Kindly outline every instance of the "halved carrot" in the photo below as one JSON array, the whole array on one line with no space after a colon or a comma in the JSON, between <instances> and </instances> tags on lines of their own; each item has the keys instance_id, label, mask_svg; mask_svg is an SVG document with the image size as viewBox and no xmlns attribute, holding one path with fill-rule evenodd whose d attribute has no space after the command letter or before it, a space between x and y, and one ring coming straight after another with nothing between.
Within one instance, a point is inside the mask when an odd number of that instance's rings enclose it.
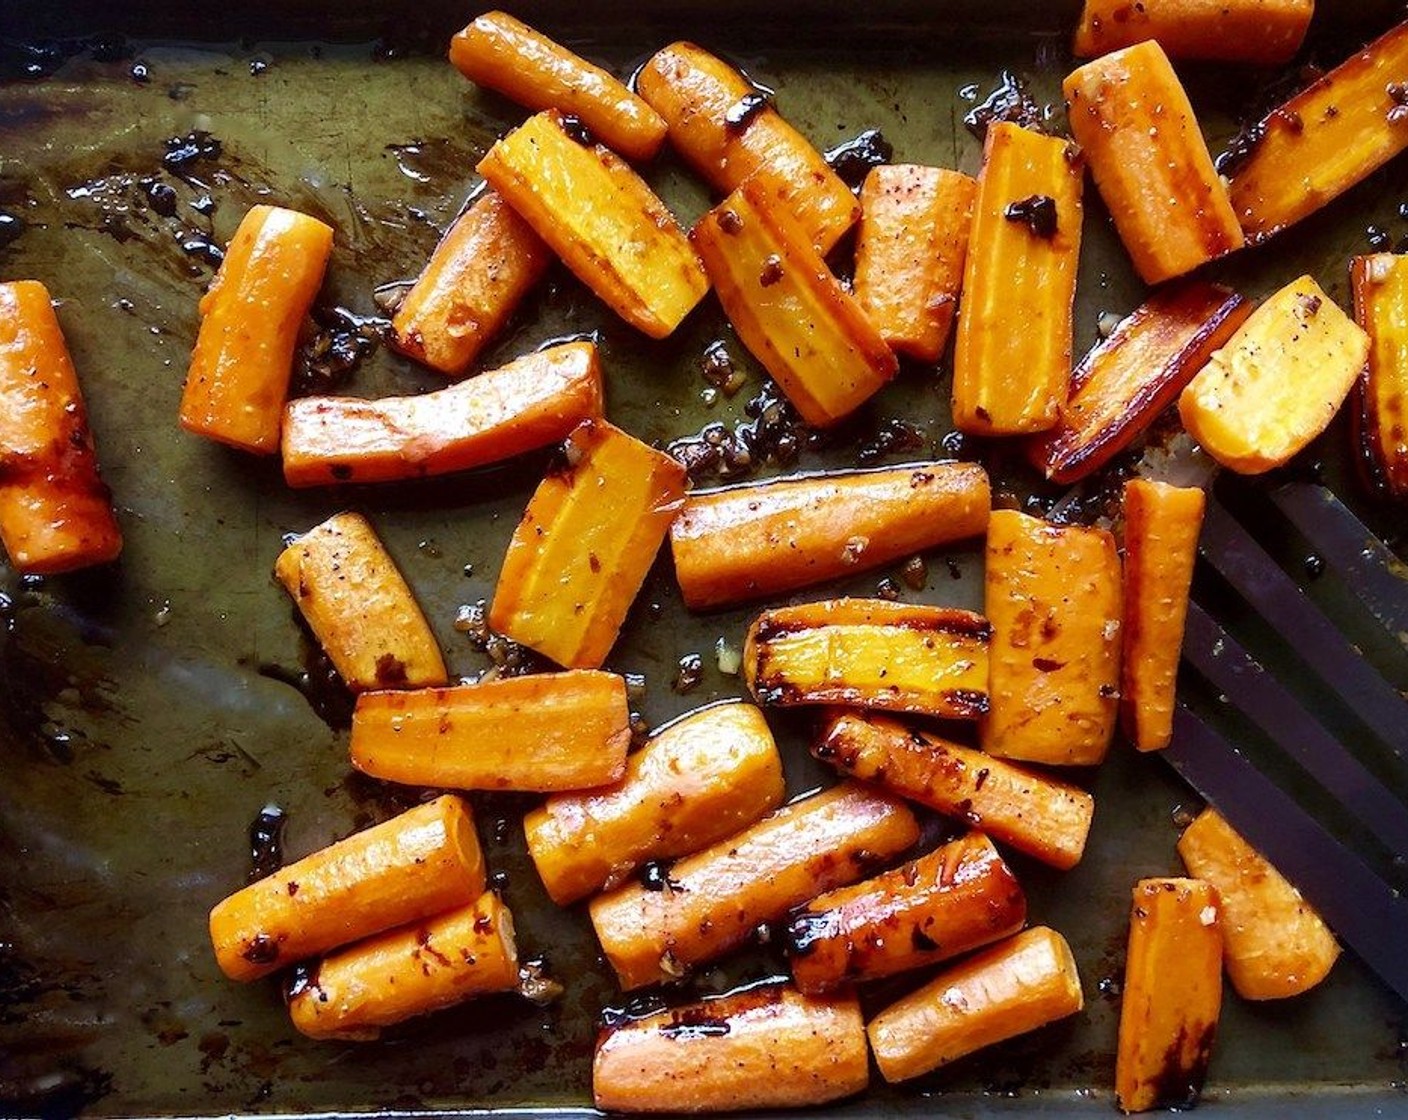
<instances>
[{"instance_id":1,"label":"halved carrot","mask_svg":"<svg viewBox=\"0 0 1408 1120\"><path fill-rule=\"evenodd\" d=\"M548 792L597 788L619 780L624 773L631 736L629 707L623 677L590 669L500 679L448 688L370 692L359 695L352 719L350 753L353 767L379 779L435 788Z\"/></svg>"},{"instance_id":2,"label":"halved carrot","mask_svg":"<svg viewBox=\"0 0 1408 1120\"><path fill-rule=\"evenodd\" d=\"M822 998L804 996L789 986L757 987L652 1014L608 1030L598 1042L593 1065L593 1096L597 1108L610 1112L696 1113L798 1107L825 1104L865 1089L869 1079L865 1032L859 1004L853 994Z\"/></svg>"},{"instance_id":3,"label":"halved carrot","mask_svg":"<svg viewBox=\"0 0 1408 1120\"><path fill-rule=\"evenodd\" d=\"M49 575L111 561L119 555L124 542L113 512L110 492L101 480L78 379L47 289L37 281L0 282L0 536L13 568L22 574Z\"/></svg>"},{"instance_id":4,"label":"halved carrot","mask_svg":"<svg viewBox=\"0 0 1408 1120\"><path fill-rule=\"evenodd\" d=\"M1370 480L1396 499L1408 498L1408 267L1401 255L1378 254L1352 258L1351 273L1355 318L1370 340L1369 357L1356 387L1356 399L1352 414L1356 443Z\"/></svg>"},{"instance_id":5,"label":"halved carrot","mask_svg":"<svg viewBox=\"0 0 1408 1120\"><path fill-rule=\"evenodd\" d=\"M521 300L543 275L553 257L546 245L497 193L485 192L450 227L392 317L393 342L399 351L440 372L455 376L465 372L486 343L500 331Z\"/></svg>"},{"instance_id":6,"label":"halved carrot","mask_svg":"<svg viewBox=\"0 0 1408 1120\"><path fill-rule=\"evenodd\" d=\"M1054 427L1066 398L1072 346L1072 309L1081 239L1083 160L1074 144L1000 121L988 128L964 273L954 360L953 417L960 430L984 435L1023 434Z\"/></svg>"},{"instance_id":7,"label":"halved carrot","mask_svg":"<svg viewBox=\"0 0 1408 1120\"><path fill-rule=\"evenodd\" d=\"M201 324L187 376L180 409L180 423L186 430L253 452L268 454L278 449L281 423L299 332L320 287L332 245L334 230L323 222L294 210L258 204L246 214L230 243L213 283L200 301Z\"/></svg>"},{"instance_id":8,"label":"halved carrot","mask_svg":"<svg viewBox=\"0 0 1408 1120\"><path fill-rule=\"evenodd\" d=\"M624 990L675 978L745 942L759 924L781 918L790 908L822 891L858 880L876 863L910 847L920 835L913 814L900 802L850 782L783 807L749 828L673 865L647 885L630 885L593 899L588 911L604 952Z\"/></svg>"},{"instance_id":9,"label":"halved carrot","mask_svg":"<svg viewBox=\"0 0 1408 1120\"><path fill-rule=\"evenodd\" d=\"M600 419L582 423L567 439L567 467L549 474L539 485L510 542L490 609L489 622L495 630L569 668L596 668L604 660L684 498L685 472L680 463Z\"/></svg>"},{"instance_id":10,"label":"halved carrot","mask_svg":"<svg viewBox=\"0 0 1408 1120\"><path fill-rule=\"evenodd\" d=\"M1314 0L1138 0L1086 0L1074 39L1074 54L1087 58L1147 40L1156 40L1174 58L1205 59L1273 66L1287 62L1298 52L1314 12Z\"/></svg>"},{"instance_id":11,"label":"halved carrot","mask_svg":"<svg viewBox=\"0 0 1408 1120\"><path fill-rule=\"evenodd\" d=\"M776 112L770 97L731 66L691 43L677 42L658 51L637 74L637 90L667 122L671 142L689 164L720 193L730 193L761 169L784 190L782 205L795 218L807 241L822 255L828 252L859 217L860 209L855 197L812 144Z\"/></svg>"},{"instance_id":12,"label":"halved carrot","mask_svg":"<svg viewBox=\"0 0 1408 1120\"><path fill-rule=\"evenodd\" d=\"M288 404L282 435L284 477L290 486L301 487L351 482L364 483L430 476L486 465L563 439L583 421L601 416L603 405L602 377L596 346L590 342L571 342L520 357L504 366L442 389L418 395L370 400L345 396L300 398Z\"/></svg>"},{"instance_id":13,"label":"halved carrot","mask_svg":"<svg viewBox=\"0 0 1408 1120\"><path fill-rule=\"evenodd\" d=\"M407 583L368 522L359 513L341 512L300 536L285 548L275 564L275 575L284 586L347 686L354 690L430 687L446 684L448 676L440 648Z\"/></svg>"},{"instance_id":14,"label":"halved carrot","mask_svg":"<svg viewBox=\"0 0 1408 1120\"><path fill-rule=\"evenodd\" d=\"M854 285L856 300L894 351L931 363L937 361L947 342L957 307L977 181L959 172L915 165L878 166L869 172L859 193L862 211L856 240Z\"/></svg>"},{"instance_id":15,"label":"halved carrot","mask_svg":"<svg viewBox=\"0 0 1408 1120\"><path fill-rule=\"evenodd\" d=\"M988 476L977 464L928 462L878 469L795 476L689 494L670 534L675 570L686 604L694 611L782 593L873 567L941 545L984 533L991 505Z\"/></svg>"},{"instance_id":16,"label":"halved carrot","mask_svg":"<svg viewBox=\"0 0 1408 1120\"><path fill-rule=\"evenodd\" d=\"M569 268L624 320L654 339L668 336L708 291L708 278L670 211L633 169L606 146L583 143L569 134L562 115L552 110L534 116L495 144L476 168Z\"/></svg>"},{"instance_id":17,"label":"halved carrot","mask_svg":"<svg viewBox=\"0 0 1408 1120\"><path fill-rule=\"evenodd\" d=\"M469 806L458 796L445 795L326 847L231 895L211 909L209 927L219 967L233 980L251 980L361 938L472 902L485 888L484 863Z\"/></svg>"},{"instance_id":18,"label":"halved carrot","mask_svg":"<svg viewBox=\"0 0 1408 1120\"><path fill-rule=\"evenodd\" d=\"M627 760L625 777L607 789L555 796L523 818L529 853L550 896L558 905L567 905L599 889L617 887L643 862L685 856L744 829L781 804L784 794L782 762L768 725L757 708L739 701L715 704L689 714L663 728Z\"/></svg>"},{"instance_id":19,"label":"halved carrot","mask_svg":"<svg viewBox=\"0 0 1408 1120\"><path fill-rule=\"evenodd\" d=\"M647 160L653 157L666 136L666 122L643 100L620 81L502 10L481 14L451 39L449 61L470 80L503 94L534 111L556 108L578 119L609 146L631 159Z\"/></svg>"}]
</instances>

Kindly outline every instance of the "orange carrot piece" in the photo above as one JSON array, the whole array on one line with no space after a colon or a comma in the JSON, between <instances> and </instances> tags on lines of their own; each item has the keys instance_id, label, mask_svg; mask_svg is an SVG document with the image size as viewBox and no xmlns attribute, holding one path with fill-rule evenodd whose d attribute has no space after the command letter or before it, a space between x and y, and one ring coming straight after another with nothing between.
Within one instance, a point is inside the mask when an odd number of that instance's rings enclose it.
<instances>
[{"instance_id":1,"label":"orange carrot piece","mask_svg":"<svg viewBox=\"0 0 1408 1120\"><path fill-rule=\"evenodd\" d=\"M1138 0L1086 0L1074 38L1074 54L1083 57L1091 57L1147 40L1157 40L1172 58L1216 60L1271 66L1287 63L1300 48L1314 12L1314 0Z\"/></svg>"},{"instance_id":2,"label":"orange carrot piece","mask_svg":"<svg viewBox=\"0 0 1408 1120\"><path fill-rule=\"evenodd\" d=\"M252 980L346 943L474 901L485 889L484 863L468 804L457 796L445 795L326 847L246 887L217 904L209 915L210 932L219 966L233 980Z\"/></svg>"},{"instance_id":3,"label":"orange carrot piece","mask_svg":"<svg viewBox=\"0 0 1408 1120\"><path fill-rule=\"evenodd\" d=\"M546 792L592 789L621 779L631 738L630 714L623 677L590 669L500 679L448 688L370 692L359 695L352 720L350 754L354 768L382 780L436 788Z\"/></svg>"},{"instance_id":4,"label":"orange carrot piece","mask_svg":"<svg viewBox=\"0 0 1408 1120\"><path fill-rule=\"evenodd\" d=\"M666 136L666 122L641 98L632 92L620 81L502 10L481 14L451 39L449 60L468 80L501 93L533 111L557 109L578 119L610 147L635 161L653 158Z\"/></svg>"},{"instance_id":5,"label":"orange carrot piece","mask_svg":"<svg viewBox=\"0 0 1408 1120\"><path fill-rule=\"evenodd\" d=\"M820 999L803 995L789 986L755 988L655 1013L608 1030L598 1042L593 1065L593 1095L597 1108L610 1112L700 1113L797 1107L825 1104L864 1090L869 1079L865 1031L859 1004L853 994Z\"/></svg>"},{"instance_id":6,"label":"orange carrot piece","mask_svg":"<svg viewBox=\"0 0 1408 1120\"><path fill-rule=\"evenodd\" d=\"M511 540L488 617L492 628L567 667L596 668L605 659L616 639L620 627L684 498L685 469L670 456L652 449L603 420L584 421L567 439L569 466L546 477L538 487Z\"/></svg>"},{"instance_id":7,"label":"orange carrot piece","mask_svg":"<svg viewBox=\"0 0 1408 1120\"><path fill-rule=\"evenodd\" d=\"M446 684L448 677L439 646L404 579L365 518L355 513L340 513L294 540L278 558L274 573L290 595L345 683L353 690L431 687Z\"/></svg>"},{"instance_id":8,"label":"orange carrot piece","mask_svg":"<svg viewBox=\"0 0 1408 1120\"><path fill-rule=\"evenodd\" d=\"M281 424L299 332L320 287L332 245L334 231L323 222L293 210L258 204L246 214L230 243L214 281L199 303L201 322L180 406L180 424L188 431L255 453L268 454L278 450Z\"/></svg>"},{"instance_id":9,"label":"orange carrot piece","mask_svg":"<svg viewBox=\"0 0 1408 1120\"><path fill-rule=\"evenodd\" d=\"M13 568L23 574L50 575L115 560L124 542L112 508L110 492L101 480L78 379L47 289L37 281L0 282L0 536Z\"/></svg>"},{"instance_id":10,"label":"orange carrot piece","mask_svg":"<svg viewBox=\"0 0 1408 1120\"><path fill-rule=\"evenodd\" d=\"M350 397L305 397L289 403L282 435L284 477L290 486L299 487L353 482L365 483L431 476L483 466L565 439L581 422L603 415L602 376L596 346L590 342L571 342L526 355L497 369L430 393L372 400Z\"/></svg>"},{"instance_id":11,"label":"orange carrot piece","mask_svg":"<svg viewBox=\"0 0 1408 1120\"><path fill-rule=\"evenodd\" d=\"M958 172L914 165L878 166L869 172L859 193L862 211L856 240L854 289L857 301L894 351L928 363L937 361L947 342L958 302L977 183L973 178Z\"/></svg>"},{"instance_id":12,"label":"orange carrot piece","mask_svg":"<svg viewBox=\"0 0 1408 1120\"><path fill-rule=\"evenodd\" d=\"M590 917L604 952L625 991L673 978L744 943L758 924L779 919L791 908L820 892L858 880L870 866L911 846L920 835L913 815L903 804L850 782L785 806L744 831L669 867L663 890L634 884L597 897L589 906Z\"/></svg>"},{"instance_id":13,"label":"orange carrot piece","mask_svg":"<svg viewBox=\"0 0 1408 1120\"><path fill-rule=\"evenodd\" d=\"M781 758L767 724L758 708L741 702L724 702L690 713L655 733L642 749L629 756L624 777L610 788L554 796L523 819L529 852L551 899L565 906L598 890L615 888L644 862L685 856L746 828L780 805L785 791Z\"/></svg>"},{"instance_id":14,"label":"orange carrot piece","mask_svg":"<svg viewBox=\"0 0 1408 1120\"><path fill-rule=\"evenodd\" d=\"M1408 498L1408 268L1402 255L1376 254L1351 259L1351 278L1356 322L1365 330L1370 342L1369 357L1357 384L1355 404L1351 412L1357 449L1370 482L1396 499Z\"/></svg>"},{"instance_id":15,"label":"orange carrot piece","mask_svg":"<svg viewBox=\"0 0 1408 1120\"><path fill-rule=\"evenodd\" d=\"M977 464L925 462L898 467L797 476L689 494L670 534L676 575L687 606L699 610L784 593L797 588L880 566L924 550L984 533L992 501L986 472Z\"/></svg>"},{"instance_id":16,"label":"orange carrot piece","mask_svg":"<svg viewBox=\"0 0 1408 1120\"><path fill-rule=\"evenodd\" d=\"M1072 310L1081 237L1083 160L1073 144L1001 121L988 129L965 265L954 360L953 421L962 431L986 435L1031 433L1054 427L1066 398L1072 346Z\"/></svg>"},{"instance_id":17,"label":"orange carrot piece","mask_svg":"<svg viewBox=\"0 0 1408 1120\"><path fill-rule=\"evenodd\" d=\"M465 372L489 340L499 333L521 300L542 277L553 257L548 247L499 195L489 190L460 215L436 247L430 259L396 311L392 321L393 342L400 352L441 372L455 377Z\"/></svg>"}]
</instances>

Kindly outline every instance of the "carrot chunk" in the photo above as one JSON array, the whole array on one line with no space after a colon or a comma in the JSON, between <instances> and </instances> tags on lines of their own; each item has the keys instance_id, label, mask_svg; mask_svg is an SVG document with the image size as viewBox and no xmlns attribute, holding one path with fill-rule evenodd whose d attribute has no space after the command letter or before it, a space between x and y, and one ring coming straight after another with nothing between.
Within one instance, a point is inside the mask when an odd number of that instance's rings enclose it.
<instances>
[{"instance_id":1,"label":"carrot chunk","mask_svg":"<svg viewBox=\"0 0 1408 1120\"><path fill-rule=\"evenodd\" d=\"M1370 343L1369 358L1358 382L1352 415L1358 449L1370 480L1396 499L1408 498L1408 268L1403 257L1387 253L1352 258L1351 275L1356 320L1366 333Z\"/></svg>"},{"instance_id":2,"label":"carrot chunk","mask_svg":"<svg viewBox=\"0 0 1408 1120\"><path fill-rule=\"evenodd\" d=\"M0 536L13 568L22 574L51 575L114 560L122 550L122 536L112 509L110 492L101 480L78 379L47 289L37 281L0 282Z\"/></svg>"},{"instance_id":3,"label":"carrot chunk","mask_svg":"<svg viewBox=\"0 0 1408 1120\"><path fill-rule=\"evenodd\" d=\"M1287 63L1299 50L1314 12L1314 0L1138 0L1086 0L1074 39L1074 54L1087 58L1148 40L1155 40L1174 58L1218 60L1270 66Z\"/></svg>"},{"instance_id":4,"label":"carrot chunk","mask_svg":"<svg viewBox=\"0 0 1408 1120\"><path fill-rule=\"evenodd\" d=\"M199 303L201 322L180 406L180 424L188 431L253 452L267 454L276 451L298 335L320 287L332 245L333 230L323 222L293 210L258 204L246 214L230 243L214 281Z\"/></svg>"}]
</instances>

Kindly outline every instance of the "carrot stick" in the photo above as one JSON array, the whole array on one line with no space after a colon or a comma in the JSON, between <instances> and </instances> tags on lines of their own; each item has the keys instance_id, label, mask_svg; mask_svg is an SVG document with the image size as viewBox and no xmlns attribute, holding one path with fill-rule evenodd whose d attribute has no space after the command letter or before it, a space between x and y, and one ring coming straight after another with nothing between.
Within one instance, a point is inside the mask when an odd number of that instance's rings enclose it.
<instances>
[{"instance_id":1,"label":"carrot stick","mask_svg":"<svg viewBox=\"0 0 1408 1120\"><path fill-rule=\"evenodd\" d=\"M602 415L602 378L596 347L590 342L572 342L525 355L500 368L430 393L373 400L349 397L306 397L289 403L282 433L284 477L290 486L301 487L350 482L367 483L437 475L486 465L564 439L580 422Z\"/></svg>"},{"instance_id":2,"label":"carrot stick","mask_svg":"<svg viewBox=\"0 0 1408 1120\"><path fill-rule=\"evenodd\" d=\"M625 990L677 977L745 942L759 924L781 918L790 908L822 891L859 879L871 865L911 846L919 836L913 813L898 802L854 784L845 784L783 807L742 832L677 863L647 885L630 885L598 897L590 904L590 917L606 956Z\"/></svg>"},{"instance_id":3,"label":"carrot stick","mask_svg":"<svg viewBox=\"0 0 1408 1120\"><path fill-rule=\"evenodd\" d=\"M503 11L492 11L480 15L451 39L449 60L468 79L501 93L534 111L556 109L575 117L607 144L632 160L648 160L654 156L666 136L666 122L645 102L609 73L590 63Z\"/></svg>"},{"instance_id":4,"label":"carrot stick","mask_svg":"<svg viewBox=\"0 0 1408 1120\"><path fill-rule=\"evenodd\" d=\"M13 568L22 574L51 575L114 560L122 550L122 537L113 512L110 493L99 476L94 446L77 377L47 289L37 281L0 282L0 434L0 536Z\"/></svg>"},{"instance_id":5,"label":"carrot stick","mask_svg":"<svg viewBox=\"0 0 1408 1120\"><path fill-rule=\"evenodd\" d=\"M611 1029L599 1039L593 1065L593 1093L596 1106L604 1111L690 1113L771 1109L824 1104L864 1090L869 1078L864 1026L858 1001L851 995L822 998L806 997L787 985L752 989L656 1013Z\"/></svg>"},{"instance_id":6,"label":"carrot stick","mask_svg":"<svg viewBox=\"0 0 1408 1120\"><path fill-rule=\"evenodd\" d=\"M468 805L457 796L445 795L328 846L233 894L211 909L209 924L217 961L227 977L250 981L338 946L469 903L485 891L484 863Z\"/></svg>"},{"instance_id":7,"label":"carrot stick","mask_svg":"<svg viewBox=\"0 0 1408 1120\"><path fill-rule=\"evenodd\" d=\"M987 474L976 464L926 462L891 468L797 476L689 494L670 534L675 570L686 604L694 611L784 593L800 587L879 566L924 550L985 532L991 501Z\"/></svg>"},{"instance_id":8,"label":"carrot stick","mask_svg":"<svg viewBox=\"0 0 1408 1120\"><path fill-rule=\"evenodd\" d=\"M497 894L488 891L472 903L356 943L324 959L305 976L296 976L287 1001L293 1024L303 1034L316 1039L373 1040L383 1028L487 993L514 990L520 979L512 916Z\"/></svg>"},{"instance_id":9,"label":"carrot stick","mask_svg":"<svg viewBox=\"0 0 1408 1120\"><path fill-rule=\"evenodd\" d=\"M1314 11L1314 0L1138 0L1086 0L1074 39L1074 54L1091 57L1147 40L1157 40L1172 58L1220 60L1274 67L1289 61L1300 48Z\"/></svg>"},{"instance_id":10,"label":"carrot stick","mask_svg":"<svg viewBox=\"0 0 1408 1120\"><path fill-rule=\"evenodd\" d=\"M544 806L527 814L524 823L529 853L549 894L556 903L565 906L600 889L618 887L642 862L685 856L744 829L781 804L784 794L783 763L760 710L739 701L708 706L669 724L627 759L625 776L610 788L550 797Z\"/></svg>"},{"instance_id":11,"label":"carrot stick","mask_svg":"<svg viewBox=\"0 0 1408 1120\"><path fill-rule=\"evenodd\" d=\"M630 716L624 680L619 675L591 670L578 670L495 680L449 688L370 692L359 695L352 720L350 751L353 767L379 779L435 788L536 791L578 790L602 786L622 778L631 737Z\"/></svg>"},{"instance_id":12,"label":"carrot stick","mask_svg":"<svg viewBox=\"0 0 1408 1120\"><path fill-rule=\"evenodd\" d=\"M439 243L392 319L395 348L430 367L453 377L465 373L486 343L500 332L518 304L543 275L552 259L551 251L499 195L487 191L457 219Z\"/></svg>"},{"instance_id":13,"label":"carrot stick","mask_svg":"<svg viewBox=\"0 0 1408 1120\"><path fill-rule=\"evenodd\" d=\"M1370 342L1369 357L1357 383L1355 407L1351 411L1356 445L1370 482L1396 499L1408 498L1408 266L1403 255L1375 254L1351 259L1351 278L1356 322L1365 330Z\"/></svg>"},{"instance_id":14,"label":"carrot stick","mask_svg":"<svg viewBox=\"0 0 1408 1120\"><path fill-rule=\"evenodd\" d=\"M364 517L354 513L340 513L295 539L276 560L275 574L290 595L345 683L353 690L430 687L446 684L448 677L439 646L402 575Z\"/></svg>"},{"instance_id":15,"label":"carrot stick","mask_svg":"<svg viewBox=\"0 0 1408 1120\"><path fill-rule=\"evenodd\" d=\"M246 214L229 245L217 275L200 302L201 323L180 406L180 423L185 430L253 452L268 454L278 449L282 418L299 332L321 285L333 239L333 230L321 221L289 209L258 204Z\"/></svg>"}]
</instances>

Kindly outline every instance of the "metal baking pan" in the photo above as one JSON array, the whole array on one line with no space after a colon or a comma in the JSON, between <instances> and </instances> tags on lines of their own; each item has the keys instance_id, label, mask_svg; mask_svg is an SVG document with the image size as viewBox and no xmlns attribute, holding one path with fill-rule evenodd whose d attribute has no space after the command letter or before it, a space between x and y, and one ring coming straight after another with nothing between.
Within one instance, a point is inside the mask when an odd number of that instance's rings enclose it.
<instances>
[{"instance_id":1,"label":"metal baking pan","mask_svg":"<svg viewBox=\"0 0 1408 1120\"><path fill-rule=\"evenodd\" d=\"M603 1009L622 1006L580 906L563 912L547 902L521 844L522 797L474 797L491 866L517 917L522 947L567 987L561 1000L541 1008L516 997L492 998L404 1026L374 1044L313 1043L292 1031L275 983L233 984L217 972L204 926L209 906L245 881L251 821L270 802L286 810L285 851L296 857L409 804L417 795L353 775L346 760L347 705L269 574L283 537L348 506L369 514L427 609L454 671L472 677L491 662L455 625L457 612L490 595L508 537L544 465L541 457L418 485L291 493L276 465L182 435L174 422L200 294L243 210L262 199L304 208L333 222L338 242L318 317L327 347L300 382L365 395L415 391L441 382L373 343L376 287L414 275L476 182L476 159L522 112L466 83L442 58L447 37L472 14L456 4L259 3L211 8L169 0L133 6L53 0L4 6L0 29L0 277L44 279L56 296L128 542L119 564L47 581L3 578L0 689L0 1113L57 1115L404 1114L587 1110L591 1051ZM977 170L980 147L962 117L1012 70L1041 105L1056 103L1077 4L995 0L757 5L733 0L640 6L539 1L513 10L623 74L670 38L691 37L739 61L822 148L880 127L899 159ZM898 1090L880 1085L837 1111L856 1116L1108 1115L1129 886L1138 876L1176 872L1177 821L1198 802L1161 762L1117 747L1091 782L1099 808L1087 858L1067 875L1015 858L1034 916L1070 938L1085 978L1087 1012ZM1228 995L1205 1101L1224 1117L1408 1115L1405 1009L1348 953L1323 986L1295 1001L1255 1006ZM563 333L596 332L605 353L610 417L642 438L667 443L718 422L732 429L764 387L760 371L733 345L746 386L709 404L700 361L709 342L732 338L712 303L660 344L634 335L559 269L485 359L489 366ZM1002 448L948 438L947 371L909 367L857 419L823 442L800 441L796 466L821 467L957 454L986 461L1001 502L1046 508L1059 497ZM749 610L689 616L662 557L633 611L610 665L647 678L640 711L651 725L741 688L715 668L716 641L740 642ZM1368 248L1371 225L1396 241L1407 231L1408 165L1400 159L1290 234L1212 271L1256 296L1307 270L1345 302L1347 257ZM1100 313L1132 310L1142 293L1092 188L1077 313L1077 352L1092 343ZM1215 151L1269 92L1296 82L1300 63L1276 74L1194 66L1184 72ZM1322 0L1304 60L1333 62L1401 16L1390 3ZM928 586L906 598L979 606L981 554L972 546L928 555ZM1346 432L1338 425L1307 455L1378 531L1402 536L1403 512L1374 505L1344 470ZM686 223L707 206L705 191L666 153L647 174ZM779 971L781 958L764 946L698 978L694 991L712 991ZM805 755L806 719L775 718L795 791L830 780ZM702 654L704 679L688 694L672 690L681 656ZM884 570L817 591L873 594Z\"/></svg>"}]
</instances>

